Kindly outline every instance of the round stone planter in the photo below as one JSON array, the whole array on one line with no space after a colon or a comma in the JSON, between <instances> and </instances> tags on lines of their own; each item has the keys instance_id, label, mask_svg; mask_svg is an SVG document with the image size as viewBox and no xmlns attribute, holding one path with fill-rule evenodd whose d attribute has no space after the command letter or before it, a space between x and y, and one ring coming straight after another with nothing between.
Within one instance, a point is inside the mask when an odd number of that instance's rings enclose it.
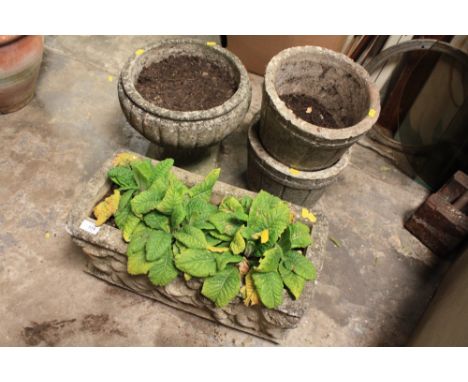
<instances>
[{"instance_id":1,"label":"round stone planter","mask_svg":"<svg viewBox=\"0 0 468 382\"><path fill-rule=\"evenodd\" d=\"M256 124L250 127L248 135L248 164L247 179L249 187L254 191L265 190L295 204L311 206L321 197L327 186L333 183L348 164L350 155L349 149L337 163L326 169L317 171L301 171L287 166L273 158L265 149L259 140L258 131L258 125Z\"/></svg>"},{"instance_id":2,"label":"round stone planter","mask_svg":"<svg viewBox=\"0 0 468 382\"><path fill-rule=\"evenodd\" d=\"M380 101L378 89L370 80L368 73L360 66L344 55L327 49L311 46L288 48L275 56L268 64L265 75L264 92L259 134L264 147L272 156L281 162L296 169L313 171L328 168L338 162L347 149L369 130L377 120L380 110ZM325 128L306 122L295 115L279 97L289 94L303 94L314 98L323 105L334 118L339 128Z\"/></svg>"},{"instance_id":3,"label":"round stone planter","mask_svg":"<svg viewBox=\"0 0 468 382\"><path fill-rule=\"evenodd\" d=\"M251 87L247 72L238 58L227 50L219 46L209 46L203 41L191 39L178 39L174 40L165 40L151 47L144 49L144 53L132 56L122 70L118 86L118 94L122 109L129 123L138 131L154 144L170 149L173 154L190 151L195 152L219 142L239 126L243 119L249 107L251 98ZM135 85L141 71L144 67L172 56L185 55L202 57L227 68L233 73L238 82L238 87L234 95L221 105L206 110L196 111L178 111L162 108L148 101L136 90Z\"/></svg>"},{"instance_id":4,"label":"round stone planter","mask_svg":"<svg viewBox=\"0 0 468 382\"><path fill-rule=\"evenodd\" d=\"M20 109L30 102L33 97L43 55L43 36L10 36L0 35L0 113L9 113Z\"/></svg>"}]
</instances>

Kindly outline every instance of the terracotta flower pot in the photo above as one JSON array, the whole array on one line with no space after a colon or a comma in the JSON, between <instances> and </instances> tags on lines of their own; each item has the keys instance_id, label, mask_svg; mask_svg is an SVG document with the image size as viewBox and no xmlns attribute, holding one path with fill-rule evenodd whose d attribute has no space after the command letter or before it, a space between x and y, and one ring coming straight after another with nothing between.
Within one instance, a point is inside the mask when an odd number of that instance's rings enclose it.
<instances>
[{"instance_id":1,"label":"terracotta flower pot","mask_svg":"<svg viewBox=\"0 0 468 382\"><path fill-rule=\"evenodd\" d=\"M32 98L34 94L37 79L43 54L43 36L10 36L0 35L0 113L9 113L20 109L26 105Z\"/></svg>"}]
</instances>

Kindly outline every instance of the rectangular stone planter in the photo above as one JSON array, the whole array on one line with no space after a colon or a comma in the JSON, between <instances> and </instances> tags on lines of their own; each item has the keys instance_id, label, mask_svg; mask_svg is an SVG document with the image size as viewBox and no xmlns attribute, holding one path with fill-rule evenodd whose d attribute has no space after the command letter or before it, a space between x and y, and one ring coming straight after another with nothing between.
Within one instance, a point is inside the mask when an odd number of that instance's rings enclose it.
<instances>
[{"instance_id":1,"label":"rectangular stone planter","mask_svg":"<svg viewBox=\"0 0 468 382\"><path fill-rule=\"evenodd\" d=\"M246 332L277 343L293 328L297 326L301 318L311 305L314 283L307 283L302 295L298 301L294 301L285 290L284 303L276 309L268 309L260 305L249 307L244 305L241 298L237 297L226 307L218 308L200 293L201 281L194 279L186 282L182 276L165 287L159 287L152 285L146 276L132 276L127 273L127 245L121 237L121 231L110 225L105 224L100 227L95 227L91 209L110 191L111 184L107 177L107 172L113 166L111 157L81 190L68 219L67 228L75 243L81 247L89 259L85 271L102 280L178 309L232 328ZM324 250L328 232L328 223L322 213L314 211L317 221L313 224L301 218L301 207L290 205L297 218L312 227L311 234L314 243L306 249L306 256L311 259L319 272L323 263ZM227 194L239 197L246 195L254 197L254 193L218 181L213 190L212 202L218 204ZM200 181L203 177L175 167L172 172L189 187Z\"/></svg>"}]
</instances>

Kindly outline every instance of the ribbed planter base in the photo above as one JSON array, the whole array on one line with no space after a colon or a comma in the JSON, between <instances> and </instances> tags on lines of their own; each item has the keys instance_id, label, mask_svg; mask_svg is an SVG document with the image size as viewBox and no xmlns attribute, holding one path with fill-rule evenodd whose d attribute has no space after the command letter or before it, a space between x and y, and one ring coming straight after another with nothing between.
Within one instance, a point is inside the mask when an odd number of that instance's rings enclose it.
<instances>
[{"instance_id":1,"label":"ribbed planter base","mask_svg":"<svg viewBox=\"0 0 468 382\"><path fill-rule=\"evenodd\" d=\"M159 146L154 144L150 144L146 153L147 156L158 160L162 160L168 158L174 159L177 166L181 166L191 164L195 164L205 160L214 154L215 157L220 145L218 144L208 147L181 150L170 147Z\"/></svg>"},{"instance_id":2,"label":"ribbed planter base","mask_svg":"<svg viewBox=\"0 0 468 382\"><path fill-rule=\"evenodd\" d=\"M249 188L255 191L264 190L269 192L295 204L311 206L321 197L327 186L335 182L338 176L348 164L350 155L350 151L346 152L337 163L326 169L317 171L301 171L287 166L278 161L269 154L265 149L259 139L258 132L258 123L250 126L248 137L248 168L247 177Z\"/></svg>"}]
</instances>

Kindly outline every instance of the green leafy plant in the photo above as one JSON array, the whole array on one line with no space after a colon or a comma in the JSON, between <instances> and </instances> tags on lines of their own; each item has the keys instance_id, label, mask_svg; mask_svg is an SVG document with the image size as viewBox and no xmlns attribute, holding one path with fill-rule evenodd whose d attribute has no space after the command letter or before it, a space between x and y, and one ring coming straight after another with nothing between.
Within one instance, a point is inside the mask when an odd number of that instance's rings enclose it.
<instances>
[{"instance_id":1,"label":"green leafy plant","mask_svg":"<svg viewBox=\"0 0 468 382\"><path fill-rule=\"evenodd\" d=\"M212 170L203 181L189 188L172 173L173 159L167 159L155 165L149 160L142 160L123 152L114 161L115 167L108 172L108 177L115 184L114 199L106 199L95 207L95 211L104 211L99 223L113 215L116 226L122 231L123 239L128 242L127 254L128 258L127 269L130 275L146 275L153 284L159 286L167 285L182 274L188 280L193 277L204 279L201 293L219 307L225 306L240 294L247 306L261 302L267 308L277 308L283 301L285 287L296 300L300 297L306 282L316 279L315 266L304 256L303 249L311 244L310 227L299 221L294 222L294 216L285 202L262 190L255 198L226 196L218 206L210 202L213 187L221 173L219 169Z\"/></svg>"}]
</instances>

